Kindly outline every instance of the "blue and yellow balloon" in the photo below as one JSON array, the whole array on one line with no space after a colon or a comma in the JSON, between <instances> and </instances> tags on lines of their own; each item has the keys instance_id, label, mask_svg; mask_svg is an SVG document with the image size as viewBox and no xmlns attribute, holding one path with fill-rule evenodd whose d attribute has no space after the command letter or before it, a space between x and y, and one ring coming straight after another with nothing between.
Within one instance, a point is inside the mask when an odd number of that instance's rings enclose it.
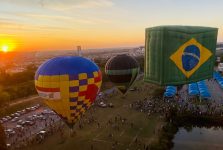
<instances>
[{"instance_id":1,"label":"blue and yellow balloon","mask_svg":"<svg viewBox=\"0 0 223 150\"><path fill-rule=\"evenodd\" d=\"M99 91L101 86L102 80L101 72L96 64L91 61L87 59L82 57L68 56L58 57L49 60L44 63L40 66L36 72L35 77L35 86L38 93L43 99L44 97L44 102L53 110L71 127L75 124L75 123L81 116L92 104L96 98L97 94Z\"/></svg>"}]
</instances>

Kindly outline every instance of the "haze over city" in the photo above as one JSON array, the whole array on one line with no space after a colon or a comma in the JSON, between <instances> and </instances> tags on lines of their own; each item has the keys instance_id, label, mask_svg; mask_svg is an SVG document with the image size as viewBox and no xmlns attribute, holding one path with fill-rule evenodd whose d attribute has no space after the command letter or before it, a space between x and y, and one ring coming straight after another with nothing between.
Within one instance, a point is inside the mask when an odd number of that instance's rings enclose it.
<instances>
[{"instance_id":1,"label":"haze over city","mask_svg":"<svg viewBox=\"0 0 223 150\"><path fill-rule=\"evenodd\" d=\"M0 0L0 43L2 52L8 46L9 51L15 50L16 51L63 50L72 50L78 45L82 45L82 49L101 48L105 48L139 46L144 44L144 36L145 28L164 24L169 25L176 24L180 25L211 26L219 28L218 41L223 41L223 35L222 31L223 25L223 19L221 16L221 8L223 4L222 0L188 0L186 1L180 0L97 0L41 0Z\"/></svg>"}]
</instances>

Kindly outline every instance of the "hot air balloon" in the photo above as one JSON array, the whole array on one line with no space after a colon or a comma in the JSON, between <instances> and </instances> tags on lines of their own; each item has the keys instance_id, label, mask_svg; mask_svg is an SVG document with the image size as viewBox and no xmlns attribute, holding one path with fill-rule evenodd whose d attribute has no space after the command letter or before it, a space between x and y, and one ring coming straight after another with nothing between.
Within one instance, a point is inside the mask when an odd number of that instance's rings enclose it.
<instances>
[{"instance_id":1,"label":"hot air balloon","mask_svg":"<svg viewBox=\"0 0 223 150\"><path fill-rule=\"evenodd\" d=\"M75 123L87 109L91 106L95 99L100 88L102 82L102 78L101 73L97 65L91 61L85 58L81 57L67 56L62 57L57 57L49 60L44 63L40 66L36 72L35 77L35 86L38 93L43 99L44 97L44 102L64 120L67 125L72 128Z\"/></svg>"},{"instance_id":2,"label":"hot air balloon","mask_svg":"<svg viewBox=\"0 0 223 150\"><path fill-rule=\"evenodd\" d=\"M215 58L218 30L217 28L196 26L178 26L169 25L165 26L159 26L146 29L145 40L145 57L144 80L145 82L154 83L160 85L177 85L175 86L196 82L210 78L212 78L213 74Z\"/></svg>"},{"instance_id":3,"label":"hot air balloon","mask_svg":"<svg viewBox=\"0 0 223 150\"><path fill-rule=\"evenodd\" d=\"M128 55L124 54L122 54L114 57L110 58L106 64L105 69L105 73L109 78L123 94L125 94L131 85L132 85L136 78L139 72L139 65L137 61L132 57Z\"/></svg>"}]
</instances>

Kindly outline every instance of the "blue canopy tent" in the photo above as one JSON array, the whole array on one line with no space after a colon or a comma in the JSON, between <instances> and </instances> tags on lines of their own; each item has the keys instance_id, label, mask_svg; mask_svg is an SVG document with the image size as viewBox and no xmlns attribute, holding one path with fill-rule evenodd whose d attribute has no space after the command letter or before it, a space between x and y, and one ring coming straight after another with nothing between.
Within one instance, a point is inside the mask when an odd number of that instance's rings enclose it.
<instances>
[{"instance_id":1,"label":"blue canopy tent","mask_svg":"<svg viewBox=\"0 0 223 150\"><path fill-rule=\"evenodd\" d=\"M196 83L192 83L188 85L188 92L190 96L194 96L199 95L199 92L198 87Z\"/></svg>"},{"instance_id":2,"label":"blue canopy tent","mask_svg":"<svg viewBox=\"0 0 223 150\"><path fill-rule=\"evenodd\" d=\"M177 92L177 88L174 86L167 86L165 92L164 93L164 97L171 97L175 96L176 92Z\"/></svg>"},{"instance_id":3,"label":"blue canopy tent","mask_svg":"<svg viewBox=\"0 0 223 150\"><path fill-rule=\"evenodd\" d=\"M220 73L216 72L213 73L213 78L216 79L219 84L222 89L223 87L223 79Z\"/></svg>"},{"instance_id":4,"label":"blue canopy tent","mask_svg":"<svg viewBox=\"0 0 223 150\"><path fill-rule=\"evenodd\" d=\"M201 99L202 98L211 98L211 95L206 84L204 80L202 81L197 82L198 87Z\"/></svg>"}]
</instances>

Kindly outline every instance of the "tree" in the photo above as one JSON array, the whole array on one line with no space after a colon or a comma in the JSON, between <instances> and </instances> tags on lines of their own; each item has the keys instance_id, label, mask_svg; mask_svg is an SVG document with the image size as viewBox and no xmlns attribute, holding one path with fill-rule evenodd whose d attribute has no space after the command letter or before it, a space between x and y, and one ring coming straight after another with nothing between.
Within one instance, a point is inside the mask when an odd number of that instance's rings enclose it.
<instances>
[{"instance_id":1,"label":"tree","mask_svg":"<svg viewBox=\"0 0 223 150\"><path fill-rule=\"evenodd\" d=\"M144 56L143 55L139 56L135 57L135 58L139 64L140 68L140 72L141 70L143 73L144 69Z\"/></svg>"},{"instance_id":2,"label":"tree","mask_svg":"<svg viewBox=\"0 0 223 150\"><path fill-rule=\"evenodd\" d=\"M162 96L165 91L164 87L158 87L160 88L156 88L153 92L152 95L155 96Z\"/></svg>"},{"instance_id":3,"label":"tree","mask_svg":"<svg viewBox=\"0 0 223 150\"><path fill-rule=\"evenodd\" d=\"M4 92L0 92L0 106L2 106L8 102L10 101L10 97L9 93L2 91Z\"/></svg>"},{"instance_id":4,"label":"tree","mask_svg":"<svg viewBox=\"0 0 223 150\"><path fill-rule=\"evenodd\" d=\"M220 62L223 62L223 56L220 57Z\"/></svg>"},{"instance_id":5,"label":"tree","mask_svg":"<svg viewBox=\"0 0 223 150\"><path fill-rule=\"evenodd\" d=\"M0 150L7 150L6 141L6 136L4 131L4 127L0 124Z\"/></svg>"}]
</instances>

